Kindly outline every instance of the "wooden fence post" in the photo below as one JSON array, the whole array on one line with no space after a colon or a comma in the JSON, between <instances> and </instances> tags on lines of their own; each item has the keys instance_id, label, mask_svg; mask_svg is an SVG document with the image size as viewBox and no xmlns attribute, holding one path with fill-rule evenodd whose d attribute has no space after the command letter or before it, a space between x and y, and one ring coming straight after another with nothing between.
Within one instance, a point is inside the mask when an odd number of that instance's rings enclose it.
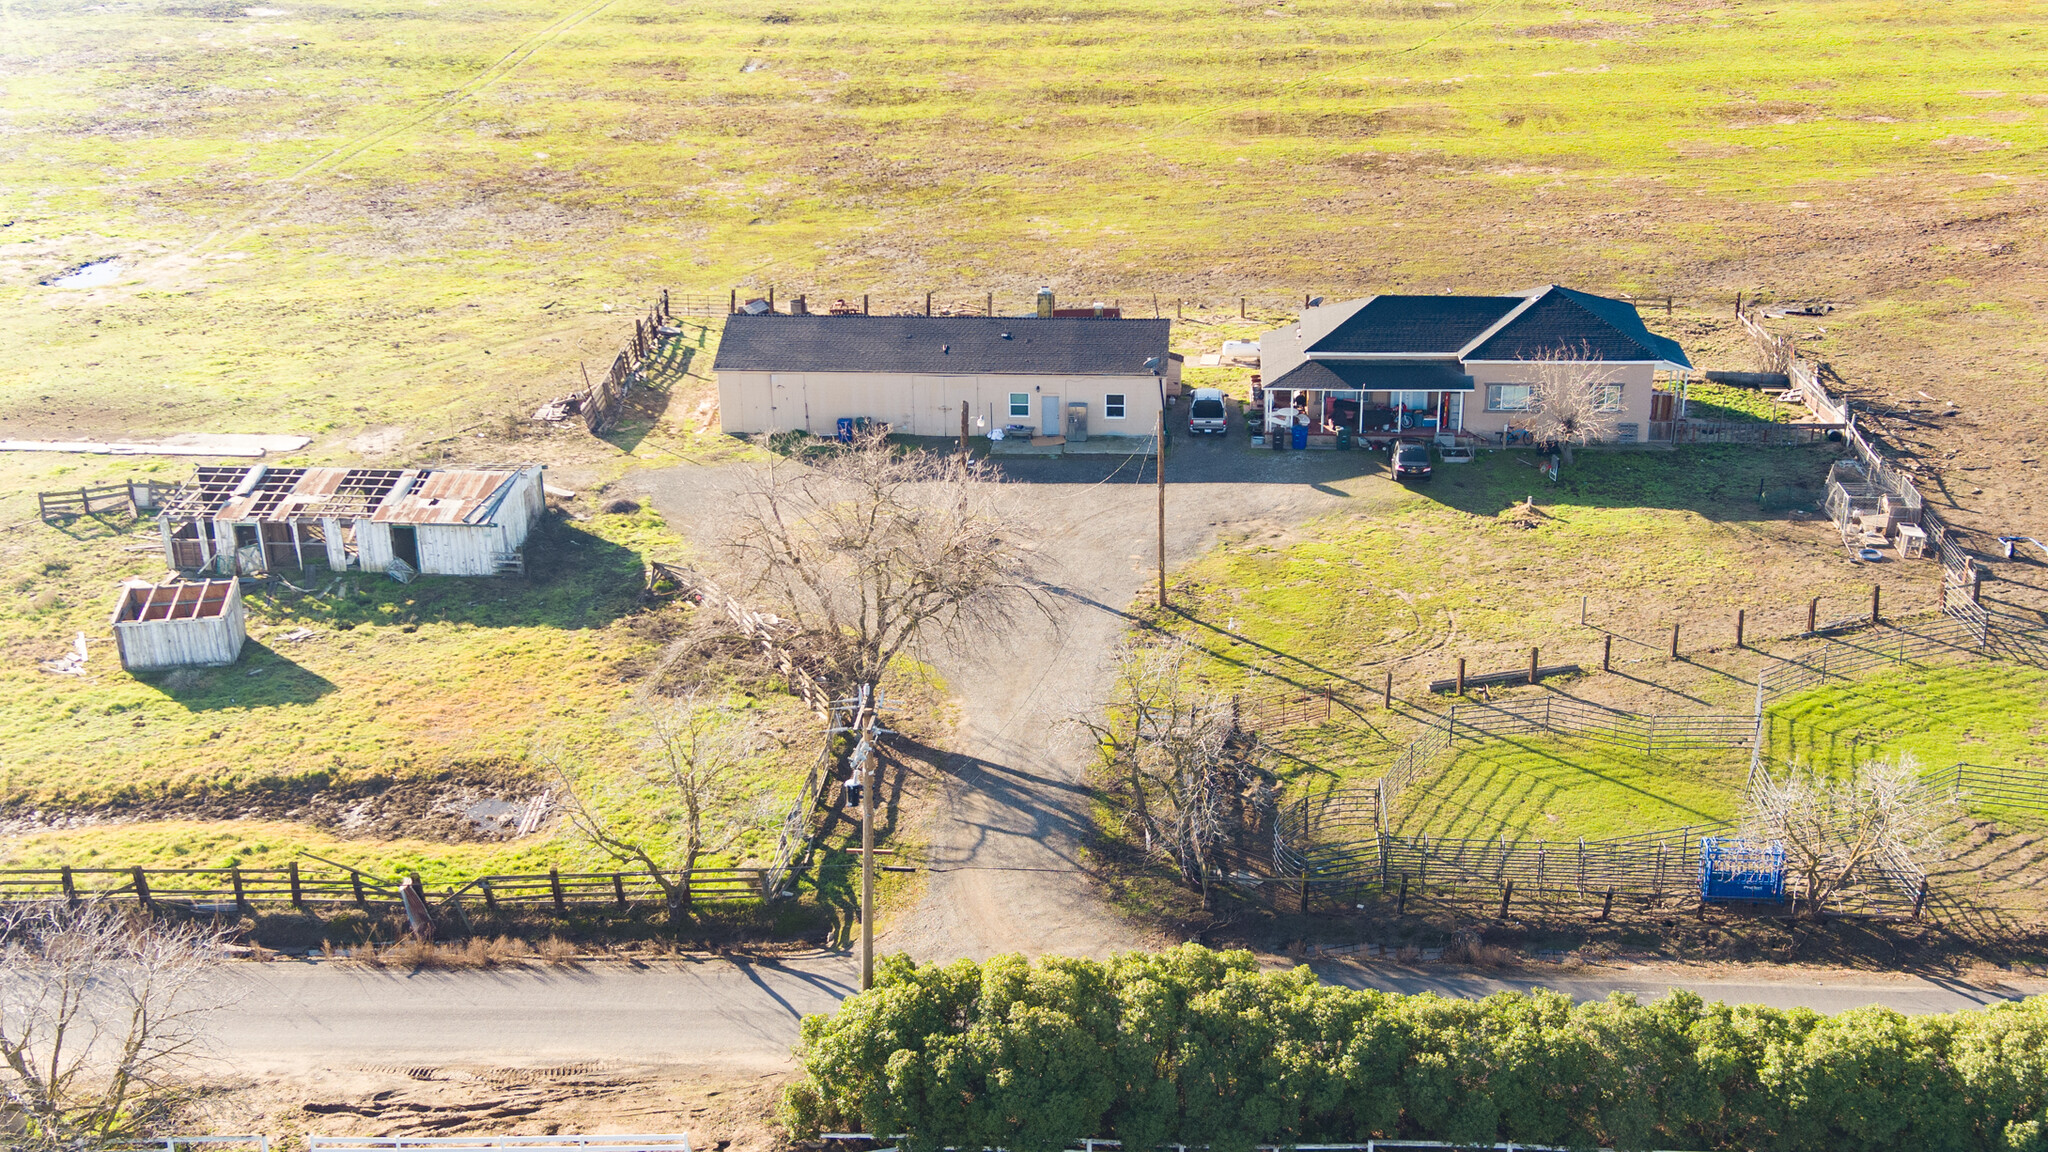
<instances>
[{"instance_id":1,"label":"wooden fence post","mask_svg":"<svg viewBox=\"0 0 2048 1152\"><path fill-rule=\"evenodd\" d=\"M1456 695L1461 697L1465 694L1466 658L1460 657L1457 662L1456 689Z\"/></svg>"},{"instance_id":2,"label":"wooden fence post","mask_svg":"<svg viewBox=\"0 0 2048 1152\"><path fill-rule=\"evenodd\" d=\"M1405 904L1408 896L1409 878L1404 872L1401 877L1397 900L1397 915L1405 914Z\"/></svg>"},{"instance_id":3,"label":"wooden fence post","mask_svg":"<svg viewBox=\"0 0 2048 1152\"><path fill-rule=\"evenodd\" d=\"M1740 649L1745 647L1744 637L1746 617L1746 610L1738 609L1735 624L1735 648Z\"/></svg>"},{"instance_id":4,"label":"wooden fence post","mask_svg":"<svg viewBox=\"0 0 2048 1152\"><path fill-rule=\"evenodd\" d=\"M1535 685L1539 682L1539 648L1533 646L1530 651L1527 679L1528 684Z\"/></svg>"},{"instance_id":5,"label":"wooden fence post","mask_svg":"<svg viewBox=\"0 0 2048 1152\"><path fill-rule=\"evenodd\" d=\"M1507 917L1510 903L1514 888L1514 883L1511 880L1504 882L1499 912L1499 918L1503 919Z\"/></svg>"},{"instance_id":6,"label":"wooden fence post","mask_svg":"<svg viewBox=\"0 0 2048 1152\"><path fill-rule=\"evenodd\" d=\"M300 873L297 861L290 861L287 866L287 874L290 892L290 899L294 908L303 908L304 903Z\"/></svg>"},{"instance_id":7,"label":"wooden fence post","mask_svg":"<svg viewBox=\"0 0 2048 1152\"><path fill-rule=\"evenodd\" d=\"M928 318L932 316L932 310L933 294L928 291L925 306L924 315Z\"/></svg>"},{"instance_id":8,"label":"wooden fence post","mask_svg":"<svg viewBox=\"0 0 2048 1152\"><path fill-rule=\"evenodd\" d=\"M234 901L238 912L246 914L251 910L246 895L242 874L238 866L230 866L230 876L234 897Z\"/></svg>"},{"instance_id":9,"label":"wooden fence post","mask_svg":"<svg viewBox=\"0 0 2048 1152\"><path fill-rule=\"evenodd\" d=\"M1881 585L1873 584L1871 591L1870 625L1875 626L1880 623L1880 607Z\"/></svg>"},{"instance_id":10,"label":"wooden fence post","mask_svg":"<svg viewBox=\"0 0 2048 1152\"><path fill-rule=\"evenodd\" d=\"M1613 635L1609 633L1604 636L1602 667L1603 671L1611 671L1611 662Z\"/></svg>"},{"instance_id":11,"label":"wooden fence post","mask_svg":"<svg viewBox=\"0 0 2048 1152\"><path fill-rule=\"evenodd\" d=\"M350 877L355 902L359 907L367 908L367 902L365 892L360 873L351 870Z\"/></svg>"},{"instance_id":12,"label":"wooden fence post","mask_svg":"<svg viewBox=\"0 0 2048 1152\"><path fill-rule=\"evenodd\" d=\"M499 912L499 908L493 887L488 879L480 879L479 887L483 893L487 909L495 917Z\"/></svg>"},{"instance_id":13,"label":"wooden fence post","mask_svg":"<svg viewBox=\"0 0 2048 1152\"><path fill-rule=\"evenodd\" d=\"M67 865L62 867L61 876L62 886L66 903L75 906L78 902L72 866Z\"/></svg>"},{"instance_id":14,"label":"wooden fence post","mask_svg":"<svg viewBox=\"0 0 2048 1152\"><path fill-rule=\"evenodd\" d=\"M1605 892L1599 919L1603 921L1608 920L1615 892L1610 886Z\"/></svg>"},{"instance_id":15,"label":"wooden fence post","mask_svg":"<svg viewBox=\"0 0 2048 1152\"><path fill-rule=\"evenodd\" d=\"M1240 297L1240 318L1243 319L1247 318L1246 305L1246 297Z\"/></svg>"},{"instance_id":16,"label":"wooden fence post","mask_svg":"<svg viewBox=\"0 0 2048 1152\"><path fill-rule=\"evenodd\" d=\"M737 313L737 291L734 287L731 292L731 300L729 306L729 314Z\"/></svg>"},{"instance_id":17,"label":"wooden fence post","mask_svg":"<svg viewBox=\"0 0 2048 1152\"><path fill-rule=\"evenodd\" d=\"M566 914L566 904L564 892L560 877L559 869L551 867L549 871L549 880L555 909L558 913Z\"/></svg>"},{"instance_id":18,"label":"wooden fence post","mask_svg":"<svg viewBox=\"0 0 2048 1152\"><path fill-rule=\"evenodd\" d=\"M1912 919L1918 920L1921 915L1928 892L1928 880L1923 876L1918 889L1913 906Z\"/></svg>"},{"instance_id":19,"label":"wooden fence post","mask_svg":"<svg viewBox=\"0 0 2048 1152\"><path fill-rule=\"evenodd\" d=\"M1810 602L1807 617L1807 631L1809 635L1817 631L1817 616L1819 599L1816 595Z\"/></svg>"},{"instance_id":20,"label":"wooden fence post","mask_svg":"<svg viewBox=\"0 0 2048 1152\"><path fill-rule=\"evenodd\" d=\"M1383 685L1383 708L1391 711L1392 687L1393 677L1390 670L1385 675Z\"/></svg>"},{"instance_id":21,"label":"wooden fence post","mask_svg":"<svg viewBox=\"0 0 2048 1152\"><path fill-rule=\"evenodd\" d=\"M1672 626L1670 646L1670 655L1672 659L1680 659L1680 625L1676 621Z\"/></svg>"},{"instance_id":22,"label":"wooden fence post","mask_svg":"<svg viewBox=\"0 0 2048 1152\"><path fill-rule=\"evenodd\" d=\"M154 912L153 902L144 868L138 865L132 868L132 879L139 903L145 912Z\"/></svg>"}]
</instances>

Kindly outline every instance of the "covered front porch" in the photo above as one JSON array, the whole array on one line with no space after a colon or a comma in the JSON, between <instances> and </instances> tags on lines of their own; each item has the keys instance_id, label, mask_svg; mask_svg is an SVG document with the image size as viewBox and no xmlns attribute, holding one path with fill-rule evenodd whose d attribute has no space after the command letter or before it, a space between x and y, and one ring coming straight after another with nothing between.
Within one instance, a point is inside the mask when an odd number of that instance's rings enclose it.
<instances>
[{"instance_id":1,"label":"covered front porch","mask_svg":"<svg viewBox=\"0 0 2048 1152\"><path fill-rule=\"evenodd\" d=\"M1460 371L1456 361L1312 360L1302 363L1264 387L1263 435L1284 438L1280 446L1335 447L1345 439L1379 445L1401 439L1433 439L1450 444L1462 432L1465 400L1475 387L1472 377Z\"/></svg>"}]
</instances>

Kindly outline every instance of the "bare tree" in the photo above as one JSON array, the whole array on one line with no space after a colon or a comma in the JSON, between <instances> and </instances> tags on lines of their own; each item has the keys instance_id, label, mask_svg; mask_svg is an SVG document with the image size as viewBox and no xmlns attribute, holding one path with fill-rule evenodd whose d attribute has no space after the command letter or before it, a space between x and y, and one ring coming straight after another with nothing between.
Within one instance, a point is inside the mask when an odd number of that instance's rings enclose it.
<instances>
[{"instance_id":1,"label":"bare tree","mask_svg":"<svg viewBox=\"0 0 2048 1152\"><path fill-rule=\"evenodd\" d=\"M1936 830L1954 816L1952 801L1924 784L1918 765L1909 754L1890 761L1867 761L1841 777L1826 776L1795 765L1783 780L1773 779L1756 793L1755 807L1744 833L1746 840L1782 842L1788 871L1795 880L1807 914L1818 918L1843 889L1876 867L1923 874L1937 849Z\"/></svg>"},{"instance_id":2,"label":"bare tree","mask_svg":"<svg viewBox=\"0 0 2048 1152\"><path fill-rule=\"evenodd\" d=\"M1148 646L1127 646L1117 654L1116 695L1102 707L1103 719L1077 718L1096 738L1112 774L1111 797L1119 804L1124 825L1147 853L1172 860L1185 883L1197 888L1207 906L1215 850L1233 835L1247 785L1260 777L1256 753L1238 734L1233 702L1199 685L1193 674L1191 650L1183 640Z\"/></svg>"},{"instance_id":3,"label":"bare tree","mask_svg":"<svg viewBox=\"0 0 2048 1152\"><path fill-rule=\"evenodd\" d=\"M1792 339L1769 332L1759 322L1749 321L1742 325L1749 343L1756 368L1758 372L1784 374L1789 372L1796 355Z\"/></svg>"},{"instance_id":4,"label":"bare tree","mask_svg":"<svg viewBox=\"0 0 2048 1152\"><path fill-rule=\"evenodd\" d=\"M219 982L204 978L224 952L224 932L208 925L156 923L100 902L71 907L60 903L0 911L0 1088L8 1110L23 1120L32 1147L83 1146L125 1136L178 1089L181 1077L202 1053L204 1016L226 1004Z\"/></svg>"},{"instance_id":5,"label":"bare tree","mask_svg":"<svg viewBox=\"0 0 2048 1152\"><path fill-rule=\"evenodd\" d=\"M758 473L745 494L731 547L746 577L746 595L790 630L788 645L801 649L831 694L845 696L878 687L895 659L932 641L974 630L997 631L1025 605L1042 605L1027 540L996 511L997 477L985 463L958 456L899 450L879 434L864 434L851 446L825 456L812 467L781 460Z\"/></svg>"},{"instance_id":6,"label":"bare tree","mask_svg":"<svg viewBox=\"0 0 2048 1152\"><path fill-rule=\"evenodd\" d=\"M672 923L691 912L690 876L703 857L727 852L748 828L740 770L759 750L758 730L746 715L720 703L706 703L693 694L674 700L647 700L636 707L625 723L638 731L640 753L630 772L608 781L571 779L558 752L542 749L535 756L552 767L567 800L565 811L574 829L616 861L644 868L662 889Z\"/></svg>"},{"instance_id":7,"label":"bare tree","mask_svg":"<svg viewBox=\"0 0 2048 1152\"><path fill-rule=\"evenodd\" d=\"M1574 446L1610 439L1616 434L1621 394L1614 372L1589 346L1562 346L1542 352L1529 361L1535 376L1531 430L1539 442L1554 441L1560 445L1563 463L1572 463Z\"/></svg>"}]
</instances>

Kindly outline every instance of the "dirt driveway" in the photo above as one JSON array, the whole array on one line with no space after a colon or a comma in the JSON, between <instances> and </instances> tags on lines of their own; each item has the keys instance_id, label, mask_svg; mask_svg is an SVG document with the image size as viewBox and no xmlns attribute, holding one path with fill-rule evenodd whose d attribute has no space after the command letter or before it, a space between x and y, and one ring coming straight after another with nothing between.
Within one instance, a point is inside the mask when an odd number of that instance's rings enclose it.
<instances>
[{"instance_id":1,"label":"dirt driveway","mask_svg":"<svg viewBox=\"0 0 2048 1152\"><path fill-rule=\"evenodd\" d=\"M1107 692L1111 653L1127 623L1123 612L1154 580L1155 476L1149 461L1122 456L1004 459L1006 513L1028 525L1041 542L1044 577L1054 590L1052 616L1005 636L975 637L927 655L950 689L959 719L947 743L943 799L927 831L931 876L922 902L892 922L881 943L924 961L1010 952L1101 955L1158 942L1103 907L1085 870L1082 848L1090 818L1084 781L1093 749L1068 719L1091 711ZM1180 565L1206 552L1221 532L1287 531L1306 518L1372 496L1379 458L1365 453L1247 453L1241 434L1210 440L1168 439L1168 565ZM681 467L644 474L640 482L669 522L699 540L739 478L735 467Z\"/></svg>"}]
</instances>

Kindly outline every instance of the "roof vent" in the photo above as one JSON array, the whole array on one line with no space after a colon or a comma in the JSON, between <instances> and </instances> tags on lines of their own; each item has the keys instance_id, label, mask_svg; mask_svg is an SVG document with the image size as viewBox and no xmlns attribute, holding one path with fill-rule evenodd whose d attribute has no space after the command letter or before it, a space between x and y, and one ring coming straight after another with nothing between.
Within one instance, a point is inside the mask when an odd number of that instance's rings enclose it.
<instances>
[{"instance_id":1,"label":"roof vent","mask_svg":"<svg viewBox=\"0 0 2048 1152\"><path fill-rule=\"evenodd\" d=\"M1001 333L1001 339L1008 340L1012 339L1012 332L1005 332Z\"/></svg>"},{"instance_id":2,"label":"roof vent","mask_svg":"<svg viewBox=\"0 0 2048 1152\"><path fill-rule=\"evenodd\" d=\"M950 354L950 344L944 344L942 347L942 354Z\"/></svg>"}]
</instances>

